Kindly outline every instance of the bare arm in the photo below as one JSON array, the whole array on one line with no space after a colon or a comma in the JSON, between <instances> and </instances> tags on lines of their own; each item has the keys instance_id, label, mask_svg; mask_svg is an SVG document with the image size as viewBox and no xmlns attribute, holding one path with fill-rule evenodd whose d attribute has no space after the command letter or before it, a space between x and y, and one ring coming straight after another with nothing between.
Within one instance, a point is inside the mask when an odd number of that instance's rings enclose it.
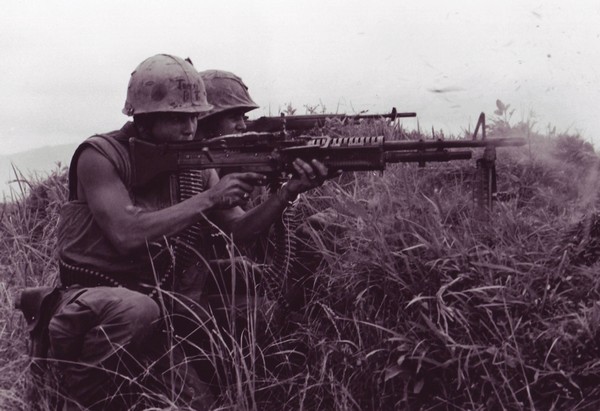
<instances>
[{"instance_id":1,"label":"bare arm","mask_svg":"<svg viewBox=\"0 0 600 411\"><path fill-rule=\"evenodd\" d=\"M234 240L242 242L254 240L257 236L264 232L277 220L288 205L289 201L295 199L299 193L305 192L322 184L329 175L327 168L321 163L314 160L310 164L298 159L293 163L298 176L290 181L280 192L270 197L262 203L245 213L240 207L218 211L215 216L225 231L232 234Z\"/></svg>"},{"instance_id":2,"label":"bare arm","mask_svg":"<svg viewBox=\"0 0 600 411\"><path fill-rule=\"evenodd\" d=\"M90 148L83 151L78 162L78 195L81 200L86 201L99 227L120 253L127 254L145 245L147 241L152 241L159 238L176 234L200 219L210 210L230 206L231 198L234 202L252 189L252 185L246 183L238 178L232 177L218 184L206 191L165 209L154 211L142 210L134 206L126 188L110 161L95 150ZM253 174L248 178L259 178L262 176L252 173L245 174Z\"/></svg>"}]
</instances>

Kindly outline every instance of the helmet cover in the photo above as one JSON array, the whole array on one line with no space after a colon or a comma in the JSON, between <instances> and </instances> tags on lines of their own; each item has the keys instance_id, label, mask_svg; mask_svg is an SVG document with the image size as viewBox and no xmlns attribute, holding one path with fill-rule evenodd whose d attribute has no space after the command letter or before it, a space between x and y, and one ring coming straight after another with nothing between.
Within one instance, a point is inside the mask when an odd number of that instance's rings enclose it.
<instances>
[{"instance_id":1,"label":"helmet cover","mask_svg":"<svg viewBox=\"0 0 600 411\"><path fill-rule=\"evenodd\" d=\"M206 90L200 75L190 63L178 57L165 54L159 54L145 60L132 72L128 87L126 100L123 113L130 116L139 114L161 112L202 113L211 109L212 105L208 104Z\"/></svg>"}]
</instances>

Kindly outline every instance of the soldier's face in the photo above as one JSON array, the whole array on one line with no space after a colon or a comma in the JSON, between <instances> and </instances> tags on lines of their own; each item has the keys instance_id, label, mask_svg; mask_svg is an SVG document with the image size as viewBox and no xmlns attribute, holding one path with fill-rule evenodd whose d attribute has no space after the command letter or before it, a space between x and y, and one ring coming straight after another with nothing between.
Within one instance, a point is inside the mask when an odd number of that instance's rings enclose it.
<instances>
[{"instance_id":1,"label":"soldier's face","mask_svg":"<svg viewBox=\"0 0 600 411\"><path fill-rule=\"evenodd\" d=\"M185 113L157 113L151 128L150 133L154 141L163 142L168 142L189 141L193 139L197 128L197 114Z\"/></svg>"},{"instance_id":2,"label":"soldier's face","mask_svg":"<svg viewBox=\"0 0 600 411\"><path fill-rule=\"evenodd\" d=\"M242 133L246 131L245 116L244 112L240 111L230 111L222 114L215 119L216 125L215 129L218 135L226 135L231 134Z\"/></svg>"}]
</instances>

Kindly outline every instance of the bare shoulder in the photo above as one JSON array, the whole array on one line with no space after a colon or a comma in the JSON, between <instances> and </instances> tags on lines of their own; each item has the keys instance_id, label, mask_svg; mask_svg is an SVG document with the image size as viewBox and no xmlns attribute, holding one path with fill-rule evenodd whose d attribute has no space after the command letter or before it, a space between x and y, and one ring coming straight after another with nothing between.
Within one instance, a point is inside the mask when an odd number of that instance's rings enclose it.
<instances>
[{"instance_id":1,"label":"bare shoulder","mask_svg":"<svg viewBox=\"0 0 600 411\"><path fill-rule=\"evenodd\" d=\"M111 161L94 148L90 147L82 151L77 162L77 184L78 198L83 201L89 200L91 193L101 190L103 191L107 188L123 185L114 166Z\"/></svg>"}]
</instances>

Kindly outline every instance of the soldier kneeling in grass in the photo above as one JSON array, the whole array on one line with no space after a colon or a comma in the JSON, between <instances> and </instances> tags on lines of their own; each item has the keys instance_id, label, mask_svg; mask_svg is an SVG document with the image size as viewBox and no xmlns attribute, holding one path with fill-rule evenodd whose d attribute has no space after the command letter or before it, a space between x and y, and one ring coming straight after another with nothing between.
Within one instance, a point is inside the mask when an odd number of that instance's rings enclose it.
<instances>
[{"instance_id":1,"label":"soldier kneeling in grass","mask_svg":"<svg viewBox=\"0 0 600 411\"><path fill-rule=\"evenodd\" d=\"M237 242L253 241L259 233L265 232L299 194L321 185L329 172L320 162L294 161L296 176L261 204L245 212L242 208L254 188L264 184L264 175L248 172L232 173L220 178L215 170L199 171L200 186L195 193L183 195L179 189L187 176L161 174L143 187L133 187L129 138L161 143L189 141L196 137L198 116L212 108L206 98L205 86L199 74L191 64L176 56L157 55L144 60L131 75L124 112L134 118L118 131L93 136L83 142L74 154L69 173L69 201L62 210L59 225L58 252L60 267L60 297L49 323L49 356L59 374L61 390L79 405L91 409L140 409L154 407L174 406L199 410L210 409L215 397L184 356L180 346L171 334L173 319L193 315L199 326L213 320L214 313L202 298L208 269L200 248L189 251L198 244L188 237L198 235L198 228L209 221L217 226Z\"/></svg>"}]
</instances>

